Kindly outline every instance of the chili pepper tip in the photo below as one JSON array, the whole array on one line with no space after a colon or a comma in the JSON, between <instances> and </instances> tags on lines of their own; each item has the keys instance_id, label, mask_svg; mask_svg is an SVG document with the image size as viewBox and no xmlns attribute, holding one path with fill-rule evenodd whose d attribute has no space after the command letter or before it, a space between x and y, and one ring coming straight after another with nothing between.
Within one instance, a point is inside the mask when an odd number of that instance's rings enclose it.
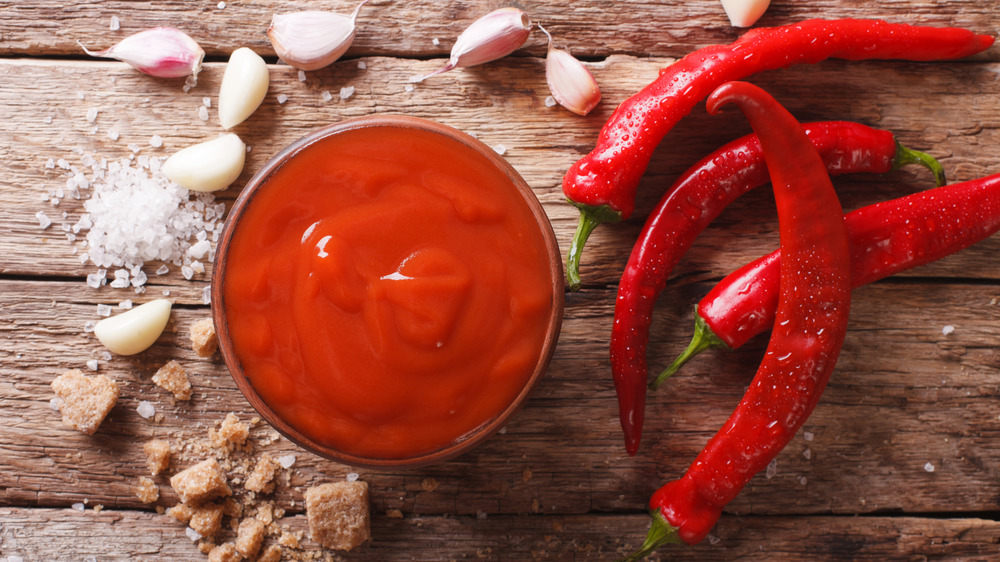
<instances>
[{"instance_id":1,"label":"chili pepper tip","mask_svg":"<svg viewBox=\"0 0 1000 562\"><path fill-rule=\"evenodd\" d=\"M567 200L580 210L580 219L567 254L566 265L566 280L569 291L579 291L581 282L579 274L580 258L584 246L590 235L596 227L603 223L616 222L623 220L622 214L607 205L595 206L577 203L571 200Z\"/></svg>"},{"instance_id":2,"label":"chili pepper tip","mask_svg":"<svg viewBox=\"0 0 1000 562\"><path fill-rule=\"evenodd\" d=\"M656 390L670 377L693 357L708 349L713 348L729 349L728 345L715 334L698 312L697 306L695 306L695 325L693 337L686 349L648 385L650 390Z\"/></svg>"}]
</instances>

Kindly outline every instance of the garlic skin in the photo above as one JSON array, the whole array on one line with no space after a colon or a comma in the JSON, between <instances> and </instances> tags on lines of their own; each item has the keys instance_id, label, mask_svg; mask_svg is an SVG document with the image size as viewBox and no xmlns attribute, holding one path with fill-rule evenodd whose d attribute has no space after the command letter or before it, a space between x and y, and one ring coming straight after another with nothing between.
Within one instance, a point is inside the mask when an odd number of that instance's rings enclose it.
<instances>
[{"instance_id":1,"label":"garlic skin","mask_svg":"<svg viewBox=\"0 0 1000 562\"><path fill-rule=\"evenodd\" d=\"M508 7L493 11L479 18L463 31L457 39L451 51L449 62L441 68L423 76L411 78L410 82L420 82L431 77L459 67L468 67L499 59L513 52L523 45L529 36L533 24L526 13L516 8Z\"/></svg>"},{"instance_id":2,"label":"garlic skin","mask_svg":"<svg viewBox=\"0 0 1000 562\"><path fill-rule=\"evenodd\" d=\"M751 27L764 13L769 5L769 0L721 0L721 3L732 25L736 27Z\"/></svg>"},{"instance_id":3,"label":"garlic skin","mask_svg":"<svg viewBox=\"0 0 1000 562\"><path fill-rule=\"evenodd\" d=\"M127 37L108 49L92 52L77 41L87 54L95 57L112 58L125 62L141 72L158 77L173 78L191 75L198 76L205 53L197 42L185 33L175 28L159 27L146 30Z\"/></svg>"},{"instance_id":4,"label":"garlic skin","mask_svg":"<svg viewBox=\"0 0 1000 562\"><path fill-rule=\"evenodd\" d=\"M172 303L167 299L157 299L131 309L121 314L102 320L96 324L94 332L99 341L110 351L119 355L134 355L147 349L154 343L162 333L169 319Z\"/></svg>"},{"instance_id":5,"label":"garlic skin","mask_svg":"<svg viewBox=\"0 0 1000 562\"><path fill-rule=\"evenodd\" d=\"M269 75L265 61L250 49L243 47L233 52L227 64L220 87L218 110L220 121L223 128L228 130L242 122L254 112L264 99L269 85Z\"/></svg>"},{"instance_id":6,"label":"garlic skin","mask_svg":"<svg viewBox=\"0 0 1000 562\"><path fill-rule=\"evenodd\" d=\"M563 107L576 114L583 116L588 114L600 102L601 94L597 81L583 63L574 57L567 51L554 48L550 33L539 24L540 29L549 37L548 50L546 58L546 80L554 99Z\"/></svg>"},{"instance_id":7,"label":"garlic skin","mask_svg":"<svg viewBox=\"0 0 1000 562\"><path fill-rule=\"evenodd\" d=\"M267 34L278 56L286 63L300 70L311 71L326 67L341 57L351 45L355 37L357 16L360 10L369 0L363 0L355 9L351 17L332 12L315 10L273 15Z\"/></svg>"},{"instance_id":8,"label":"garlic skin","mask_svg":"<svg viewBox=\"0 0 1000 562\"><path fill-rule=\"evenodd\" d=\"M189 190L201 192L209 192L225 189L237 179L242 171L245 162L246 146L236 134L228 133L215 139L186 147L169 157L161 167L162 173L170 180Z\"/></svg>"}]
</instances>

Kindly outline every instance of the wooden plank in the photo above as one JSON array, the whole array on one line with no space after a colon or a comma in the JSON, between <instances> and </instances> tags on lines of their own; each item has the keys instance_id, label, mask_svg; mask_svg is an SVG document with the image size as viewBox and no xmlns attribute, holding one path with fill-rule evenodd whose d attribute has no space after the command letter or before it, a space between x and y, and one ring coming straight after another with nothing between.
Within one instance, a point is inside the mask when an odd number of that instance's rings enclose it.
<instances>
[{"instance_id":1,"label":"wooden plank","mask_svg":"<svg viewBox=\"0 0 1000 562\"><path fill-rule=\"evenodd\" d=\"M668 546L650 560L683 560L687 561L840 559L875 560L930 558L945 560L988 559L994 555L1000 522L972 518L934 519L914 517L742 517L724 516L708 540L694 547ZM373 541L349 553L338 553L338 559L351 560L396 559L403 551L410 560L610 560L638 547L650 519L646 514L581 516L525 515L481 518L471 517L408 517L396 520L375 513L372 525ZM164 516L146 512L105 510L95 514L92 510L0 508L0 553L29 560L85 559L89 555L99 560L154 559L201 559L195 545L184 536L183 527ZM292 530L306 530L303 515L280 520ZM302 544L303 552L316 554L316 544L307 538Z\"/></svg>"},{"instance_id":2,"label":"wooden plank","mask_svg":"<svg viewBox=\"0 0 1000 562\"><path fill-rule=\"evenodd\" d=\"M718 2L691 2L666 4L658 2L604 2L597 0L498 1L416 0L400 4L383 0L368 3L359 16L357 37L347 57L385 55L406 58L446 57L456 37L476 18L499 6L518 5L553 33L559 43L578 55L591 58L623 53L647 56L681 56L702 45L731 42L745 31L731 26ZM0 54L53 55L83 55L77 40L92 48L104 48L126 35L151 27L169 25L186 30L212 56L226 56L238 46L248 46L262 54L275 55L265 33L273 14L305 9L329 9L349 15L358 2L354 0L338 0L325 3L321 8L307 2L253 1L230 0L219 10L216 2L150 1L37 0L35 2L0 2ZM981 33L993 33L992 28L983 28L1000 7L996 1L952 0L944 4L930 1L859 3L824 0L807 5L791 2L773 3L757 25L770 26L811 18L879 18L901 23L967 27ZM531 36L523 52L538 56L545 53L546 38L538 31ZM119 15L121 30L109 31L111 16ZM996 61L996 49L987 56Z\"/></svg>"}]
</instances>

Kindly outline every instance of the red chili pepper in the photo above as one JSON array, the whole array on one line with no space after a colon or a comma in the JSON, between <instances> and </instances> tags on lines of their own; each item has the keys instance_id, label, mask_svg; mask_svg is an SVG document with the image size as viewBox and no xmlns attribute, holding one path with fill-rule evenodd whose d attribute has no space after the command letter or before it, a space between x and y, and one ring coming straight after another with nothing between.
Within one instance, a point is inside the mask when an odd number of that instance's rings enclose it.
<instances>
[{"instance_id":1,"label":"red chili pepper","mask_svg":"<svg viewBox=\"0 0 1000 562\"><path fill-rule=\"evenodd\" d=\"M817 63L828 58L855 60L890 59L925 61L962 58L984 50L993 44L994 38L957 28L920 27L874 20L809 20L781 27L753 29L731 44L710 46L697 50L662 70L656 80L622 103L601 130L596 147L568 170L563 179L563 190L569 201L580 209L581 217L567 257L567 282L571 290L579 289L579 257L588 237L598 224L626 219L632 214L637 187L655 148L676 123L710 92L724 82L741 79L762 71L782 68L799 63Z\"/></svg>"},{"instance_id":2,"label":"red chili pepper","mask_svg":"<svg viewBox=\"0 0 1000 562\"><path fill-rule=\"evenodd\" d=\"M751 134L723 146L694 165L677 180L650 215L632 251L619 284L610 347L611 366L619 403L621 424L625 435L626 450L631 456L637 452L642 430L647 382L647 347L654 306L672 271L700 233L735 199L748 191L769 181L768 172L757 136ZM897 142L891 133L851 122L823 122L803 125L807 135L820 154L830 174L859 173L884 173L910 163L920 163L933 171L939 185L944 183L943 170L938 162L927 155L904 147Z\"/></svg>"},{"instance_id":3,"label":"red chili pepper","mask_svg":"<svg viewBox=\"0 0 1000 562\"><path fill-rule=\"evenodd\" d=\"M945 186L859 209L845 216L852 247L852 287L858 287L941 258L966 248L1000 231L1000 174L976 180ZM658 386L692 357L709 348L735 349L772 326L778 298L778 278L780 251L776 251L736 270L716 285L696 307L695 335L685 352L658 376L652 387Z\"/></svg>"},{"instance_id":4,"label":"red chili pepper","mask_svg":"<svg viewBox=\"0 0 1000 562\"><path fill-rule=\"evenodd\" d=\"M777 456L812 412L834 368L846 331L850 301L850 252L841 207L820 157L793 117L759 87L736 81L722 86L708 97L707 108L713 114L724 104L737 103L759 136L773 183L779 219L780 242L784 258L781 265L780 295L775 328L761 364L741 403L721 430L710 441L681 479L669 482L652 495L650 502L654 522L640 553L644 556L663 543L680 540L691 545L703 540L718 519L724 506L734 499L751 478Z\"/></svg>"}]
</instances>

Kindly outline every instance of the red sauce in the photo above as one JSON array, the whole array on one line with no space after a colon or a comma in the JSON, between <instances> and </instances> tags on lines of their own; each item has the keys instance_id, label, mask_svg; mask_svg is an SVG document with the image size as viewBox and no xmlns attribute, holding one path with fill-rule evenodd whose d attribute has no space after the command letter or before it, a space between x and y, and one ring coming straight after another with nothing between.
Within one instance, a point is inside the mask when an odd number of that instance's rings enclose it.
<instances>
[{"instance_id":1,"label":"red sauce","mask_svg":"<svg viewBox=\"0 0 1000 562\"><path fill-rule=\"evenodd\" d=\"M434 132L409 128L375 127L347 131L313 142L275 171L248 204L228 248L228 264L222 288L228 329L237 356L252 386L271 410L304 435L318 443L360 457L379 459L410 458L444 448L497 416L517 397L536 368L554 304L549 252L530 209L511 181L478 152Z\"/></svg>"}]
</instances>

